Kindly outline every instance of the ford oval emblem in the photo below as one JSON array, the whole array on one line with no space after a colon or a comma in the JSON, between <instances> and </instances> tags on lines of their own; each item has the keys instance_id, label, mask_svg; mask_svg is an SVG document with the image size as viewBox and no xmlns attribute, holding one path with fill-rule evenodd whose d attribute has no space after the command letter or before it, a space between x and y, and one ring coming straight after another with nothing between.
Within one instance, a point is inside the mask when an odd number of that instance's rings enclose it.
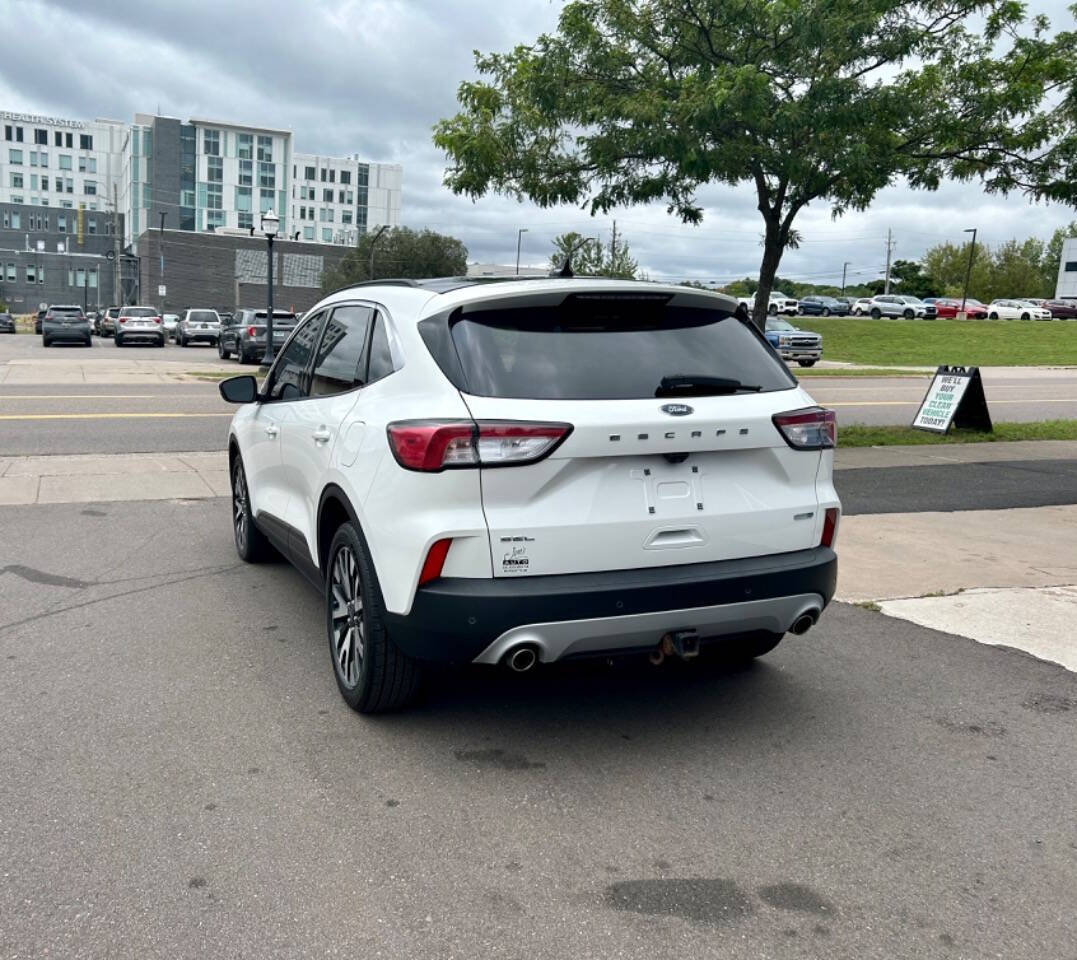
<instances>
[{"instance_id":1,"label":"ford oval emblem","mask_svg":"<svg viewBox=\"0 0 1077 960\"><path fill-rule=\"evenodd\" d=\"M672 403L661 406L661 411L671 416L685 416L694 413L694 408L686 404L680 403Z\"/></svg>"}]
</instances>

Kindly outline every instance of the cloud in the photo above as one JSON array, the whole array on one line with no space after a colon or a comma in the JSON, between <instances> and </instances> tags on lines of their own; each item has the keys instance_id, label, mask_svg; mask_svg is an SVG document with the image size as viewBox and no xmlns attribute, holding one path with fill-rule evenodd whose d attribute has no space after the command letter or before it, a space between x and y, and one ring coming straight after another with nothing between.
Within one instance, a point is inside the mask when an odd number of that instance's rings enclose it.
<instances>
[{"instance_id":1,"label":"cloud","mask_svg":"<svg viewBox=\"0 0 1077 960\"><path fill-rule=\"evenodd\" d=\"M75 118L109 117L130 121L135 112L220 119L291 129L298 149L330 155L358 153L369 159L404 164L404 222L460 235L475 260L509 263L515 260L517 230L524 227L523 262L545 264L553 236L568 229L608 237L613 217L596 219L570 206L547 211L502 197L487 197L476 203L450 194L441 184L445 160L431 143L431 128L438 119L455 113L457 84L473 76L473 50L506 50L555 27L561 4L550 0L363 0L286 2L282 0L187 0L183 3L118 0L0 0L0 21L19 42L7 44L0 65L0 107ZM825 204L812 205L797 220L806 242L783 258L780 275L828 282L840 278L843 262L857 280L877 275L884 262L887 228L894 230L897 257L915 258L937 241L963 239L963 228L976 226L986 242L1050 233L1077 215L1064 207L1031 206L1021 198L986 198L975 184L948 184L932 195L896 186L883 191L869 210L833 221ZM725 280L758 272L761 225L750 188L709 187L699 192L706 214L702 227L683 226L659 204L617 211L617 225L643 267L654 277ZM1034 9L1062 22L1067 0L1048 0Z\"/></svg>"}]
</instances>

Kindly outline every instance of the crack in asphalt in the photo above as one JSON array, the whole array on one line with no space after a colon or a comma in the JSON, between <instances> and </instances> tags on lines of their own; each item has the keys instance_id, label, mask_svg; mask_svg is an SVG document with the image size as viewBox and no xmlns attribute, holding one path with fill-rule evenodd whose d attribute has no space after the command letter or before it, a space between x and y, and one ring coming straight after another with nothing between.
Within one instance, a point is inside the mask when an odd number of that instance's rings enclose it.
<instances>
[{"instance_id":1,"label":"crack in asphalt","mask_svg":"<svg viewBox=\"0 0 1077 960\"><path fill-rule=\"evenodd\" d=\"M188 582L209 576L217 575L241 568L245 565L237 562L229 565L211 568L183 577L171 577L162 583L158 577L153 584L76 603L53 607L38 614L18 620L0 624L0 632L45 619L61 613L105 602L115 599L146 592L169 585ZM87 586L110 585L106 584L87 584Z\"/></svg>"}]
</instances>

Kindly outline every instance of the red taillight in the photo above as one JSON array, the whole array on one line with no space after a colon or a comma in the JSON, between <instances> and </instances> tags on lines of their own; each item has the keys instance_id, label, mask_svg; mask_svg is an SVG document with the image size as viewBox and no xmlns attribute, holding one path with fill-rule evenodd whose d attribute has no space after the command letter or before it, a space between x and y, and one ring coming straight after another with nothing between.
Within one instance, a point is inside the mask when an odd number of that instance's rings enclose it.
<instances>
[{"instance_id":1,"label":"red taillight","mask_svg":"<svg viewBox=\"0 0 1077 960\"><path fill-rule=\"evenodd\" d=\"M832 507L825 510L824 522L820 546L831 547L834 541L840 512L837 507Z\"/></svg>"},{"instance_id":2,"label":"red taillight","mask_svg":"<svg viewBox=\"0 0 1077 960\"><path fill-rule=\"evenodd\" d=\"M124 317L120 317L119 316L118 321L120 324L124 324L126 322L126 318Z\"/></svg>"},{"instance_id":3,"label":"red taillight","mask_svg":"<svg viewBox=\"0 0 1077 960\"><path fill-rule=\"evenodd\" d=\"M162 318L158 316L152 318L155 323L160 324L162 323Z\"/></svg>"},{"instance_id":4,"label":"red taillight","mask_svg":"<svg viewBox=\"0 0 1077 960\"><path fill-rule=\"evenodd\" d=\"M836 447L836 419L834 411L816 407L775 414L772 419L787 443L795 449L804 450L830 449Z\"/></svg>"},{"instance_id":5,"label":"red taillight","mask_svg":"<svg viewBox=\"0 0 1077 960\"><path fill-rule=\"evenodd\" d=\"M572 429L571 424L488 421L403 421L390 424L387 429L391 449L400 465L411 470L433 472L449 468L509 466L533 463L546 457L568 436Z\"/></svg>"},{"instance_id":6,"label":"red taillight","mask_svg":"<svg viewBox=\"0 0 1077 960\"><path fill-rule=\"evenodd\" d=\"M440 539L430 547L419 577L419 587L440 577L452 540L448 539Z\"/></svg>"},{"instance_id":7,"label":"red taillight","mask_svg":"<svg viewBox=\"0 0 1077 960\"><path fill-rule=\"evenodd\" d=\"M249 326L247 329L248 336L252 338L256 337L257 333L257 328L254 326Z\"/></svg>"}]
</instances>

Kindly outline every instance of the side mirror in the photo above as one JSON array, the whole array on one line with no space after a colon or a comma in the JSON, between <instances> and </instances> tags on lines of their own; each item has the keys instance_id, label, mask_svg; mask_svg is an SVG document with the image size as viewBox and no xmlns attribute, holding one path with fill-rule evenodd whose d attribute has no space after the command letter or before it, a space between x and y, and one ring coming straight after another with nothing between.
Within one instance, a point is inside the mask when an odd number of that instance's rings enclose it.
<instances>
[{"instance_id":1,"label":"side mirror","mask_svg":"<svg viewBox=\"0 0 1077 960\"><path fill-rule=\"evenodd\" d=\"M257 381L253 375L240 375L219 382L219 391L222 397L226 402L238 404L254 403L258 397Z\"/></svg>"}]
</instances>

